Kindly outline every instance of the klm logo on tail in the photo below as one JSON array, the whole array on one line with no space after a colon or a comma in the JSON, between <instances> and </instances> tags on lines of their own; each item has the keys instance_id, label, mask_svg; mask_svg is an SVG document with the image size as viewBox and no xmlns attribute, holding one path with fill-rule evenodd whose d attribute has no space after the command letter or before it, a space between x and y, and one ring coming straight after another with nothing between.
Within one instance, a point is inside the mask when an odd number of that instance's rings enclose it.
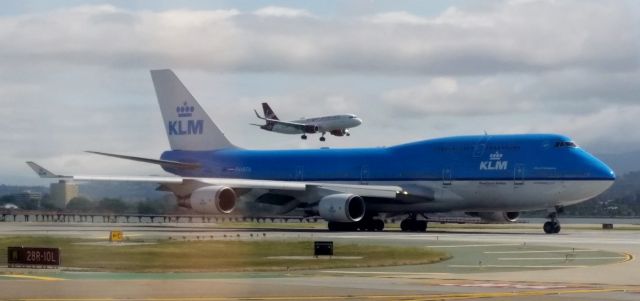
<instances>
[{"instance_id":1,"label":"klm logo on tail","mask_svg":"<svg viewBox=\"0 0 640 301\"><path fill-rule=\"evenodd\" d=\"M183 119L185 118L192 117L193 113L195 110L195 106L190 106L184 101L183 105L176 107L176 111L178 118L183 118L173 121L168 121L168 135L203 135L204 120Z\"/></svg>"},{"instance_id":2,"label":"klm logo on tail","mask_svg":"<svg viewBox=\"0 0 640 301\"><path fill-rule=\"evenodd\" d=\"M502 161L503 156L500 152L496 151L495 153L491 153L489 157L489 161L481 161L480 164L480 170L507 170L508 166L508 161Z\"/></svg>"}]
</instances>

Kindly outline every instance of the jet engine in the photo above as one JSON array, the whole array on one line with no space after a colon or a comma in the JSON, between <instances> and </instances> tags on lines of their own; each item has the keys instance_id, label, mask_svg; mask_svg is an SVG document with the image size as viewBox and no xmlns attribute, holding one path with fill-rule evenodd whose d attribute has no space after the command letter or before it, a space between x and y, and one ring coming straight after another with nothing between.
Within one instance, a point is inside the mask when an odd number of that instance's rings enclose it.
<instances>
[{"instance_id":1,"label":"jet engine","mask_svg":"<svg viewBox=\"0 0 640 301\"><path fill-rule=\"evenodd\" d=\"M228 187L222 186L208 186L206 187L198 188L192 192L190 199L190 204L191 208L200 213L211 214L217 214L222 213L227 214L232 212L236 205L237 196L234 190Z\"/></svg>"},{"instance_id":2,"label":"jet engine","mask_svg":"<svg viewBox=\"0 0 640 301\"><path fill-rule=\"evenodd\" d=\"M352 194L334 194L323 197L320 201L318 207L319 215L325 220L333 222L355 222L359 221L364 217L365 211L365 205L364 201L360 196Z\"/></svg>"},{"instance_id":3,"label":"jet engine","mask_svg":"<svg viewBox=\"0 0 640 301\"><path fill-rule=\"evenodd\" d=\"M319 131L319 127L315 125L305 125L304 128L304 132L307 133L314 134L312 133L317 133Z\"/></svg>"},{"instance_id":4,"label":"jet engine","mask_svg":"<svg viewBox=\"0 0 640 301\"><path fill-rule=\"evenodd\" d=\"M509 223L517 221L520 215L520 212L467 212L466 214L470 216L476 217L480 217L483 221L487 222L500 223Z\"/></svg>"},{"instance_id":5,"label":"jet engine","mask_svg":"<svg viewBox=\"0 0 640 301\"><path fill-rule=\"evenodd\" d=\"M345 135L346 133L347 135L347 130L345 129L336 129L338 130L334 130L330 131L330 134L336 136L340 136L340 137Z\"/></svg>"}]
</instances>

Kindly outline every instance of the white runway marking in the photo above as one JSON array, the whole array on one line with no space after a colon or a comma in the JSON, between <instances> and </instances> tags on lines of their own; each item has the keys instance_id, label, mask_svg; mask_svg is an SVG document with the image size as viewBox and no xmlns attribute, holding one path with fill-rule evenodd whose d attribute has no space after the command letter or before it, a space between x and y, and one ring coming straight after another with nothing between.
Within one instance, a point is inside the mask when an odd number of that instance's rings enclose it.
<instances>
[{"instance_id":1,"label":"white runway marking","mask_svg":"<svg viewBox=\"0 0 640 301\"><path fill-rule=\"evenodd\" d=\"M409 272L387 272L367 271L336 271L326 270L320 272L327 273L349 274L363 274L384 275L450 275L450 273L431 273Z\"/></svg>"},{"instance_id":2,"label":"white runway marking","mask_svg":"<svg viewBox=\"0 0 640 301\"><path fill-rule=\"evenodd\" d=\"M271 259L293 260L323 260L321 259L330 260L354 260L361 259L364 257L360 256L270 256L264 258Z\"/></svg>"},{"instance_id":3,"label":"white runway marking","mask_svg":"<svg viewBox=\"0 0 640 301\"><path fill-rule=\"evenodd\" d=\"M600 252L597 250L539 250L535 251L487 251L482 253L489 254L517 254L536 253L563 253L584 252Z\"/></svg>"},{"instance_id":4,"label":"white runway marking","mask_svg":"<svg viewBox=\"0 0 640 301\"><path fill-rule=\"evenodd\" d=\"M560 268L584 268L589 266L581 265L449 265L449 267L454 268L549 268L553 269Z\"/></svg>"},{"instance_id":5,"label":"white runway marking","mask_svg":"<svg viewBox=\"0 0 640 301\"><path fill-rule=\"evenodd\" d=\"M425 247L432 248L450 248L469 247L490 247L509 246L520 246L523 244L469 244L465 245L455 245L435 246L427 246Z\"/></svg>"},{"instance_id":6,"label":"white runway marking","mask_svg":"<svg viewBox=\"0 0 640 301\"><path fill-rule=\"evenodd\" d=\"M506 261L513 260L594 260L615 259L626 259L628 258L623 256L620 256L616 257L566 257L544 258L498 258L498 260Z\"/></svg>"}]
</instances>

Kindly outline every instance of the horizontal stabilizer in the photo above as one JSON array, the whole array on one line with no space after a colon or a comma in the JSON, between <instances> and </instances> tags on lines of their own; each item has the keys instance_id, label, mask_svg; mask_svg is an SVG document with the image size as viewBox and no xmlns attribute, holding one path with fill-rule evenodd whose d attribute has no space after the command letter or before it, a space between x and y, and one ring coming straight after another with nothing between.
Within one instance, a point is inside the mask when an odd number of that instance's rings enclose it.
<instances>
[{"instance_id":1,"label":"horizontal stabilizer","mask_svg":"<svg viewBox=\"0 0 640 301\"><path fill-rule=\"evenodd\" d=\"M86 151L86 152L100 155L112 157L129 160L137 161L147 163L156 164L167 167L185 169L194 169L202 167L200 164L166 160L153 159L138 157L122 155L108 153L93 151Z\"/></svg>"}]
</instances>

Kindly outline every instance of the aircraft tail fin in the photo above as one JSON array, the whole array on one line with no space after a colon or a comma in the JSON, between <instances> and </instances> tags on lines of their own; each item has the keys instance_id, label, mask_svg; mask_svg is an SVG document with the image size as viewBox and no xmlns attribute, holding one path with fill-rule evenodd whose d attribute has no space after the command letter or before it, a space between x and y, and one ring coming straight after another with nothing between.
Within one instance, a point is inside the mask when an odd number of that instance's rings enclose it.
<instances>
[{"instance_id":1,"label":"aircraft tail fin","mask_svg":"<svg viewBox=\"0 0 640 301\"><path fill-rule=\"evenodd\" d=\"M201 151L208 150L213 150L227 148L236 148L225 136L224 133L220 130L178 78L171 69L165 69L163 70L151 70L151 75L164 122L166 131L172 151L173 150Z\"/></svg>"},{"instance_id":2,"label":"aircraft tail fin","mask_svg":"<svg viewBox=\"0 0 640 301\"><path fill-rule=\"evenodd\" d=\"M275 120L279 120L279 119L274 112L266 102L262 103L262 104L264 116L265 118Z\"/></svg>"}]
</instances>

